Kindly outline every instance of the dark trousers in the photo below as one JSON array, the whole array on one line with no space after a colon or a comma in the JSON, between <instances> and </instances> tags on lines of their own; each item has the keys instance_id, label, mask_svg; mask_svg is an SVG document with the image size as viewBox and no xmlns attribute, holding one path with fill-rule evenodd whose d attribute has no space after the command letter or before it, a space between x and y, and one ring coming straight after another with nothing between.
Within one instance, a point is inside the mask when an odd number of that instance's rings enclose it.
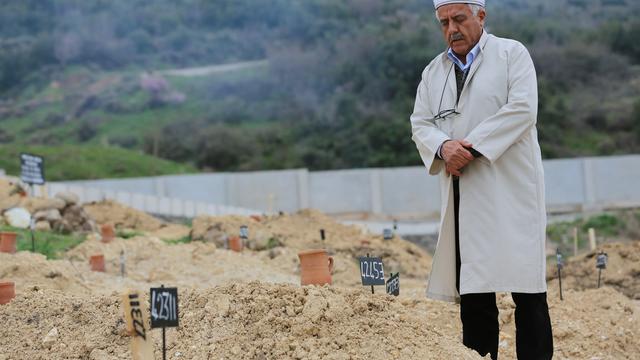
<instances>
[{"instance_id":1,"label":"dark trousers","mask_svg":"<svg viewBox=\"0 0 640 360\"><path fill-rule=\"evenodd\" d=\"M528 360L551 359L553 354L553 343L552 332L546 297L546 293L511 293L512 297L516 306L515 313L516 337L516 351L518 360ZM497 360L499 335L498 311L495 293L461 294L460 313L463 330L463 344L476 351L482 356L490 353L493 360ZM459 247L459 212L460 192L458 179L453 180L454 193L455 236L456 256L456 286L459 292L460 286L460 269L461 263Z\"/></svg>"}]
</instances>

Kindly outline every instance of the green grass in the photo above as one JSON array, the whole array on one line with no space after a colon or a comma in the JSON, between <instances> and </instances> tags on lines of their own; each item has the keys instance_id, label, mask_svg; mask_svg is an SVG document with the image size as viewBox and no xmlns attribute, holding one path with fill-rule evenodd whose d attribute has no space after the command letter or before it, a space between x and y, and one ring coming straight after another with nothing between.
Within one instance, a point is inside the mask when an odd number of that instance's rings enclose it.
<instances>
[{"instance_id":1,"label":"green grass","mask_svg":"<svg viewBox=\"0 0 640 360\"><path fill-rule=\"evenodd\" d=\"M585 219L579 219L572 221L554 223L547 226L547 235L553 242L561 242L563 237L572 238L572 229L577 226L580 239L583 235L587 233L589 228L594 228L598 236L619 236L626 228L626 222L621 218L611 214L601 214Z\"/></svg>"},{"instance_id":2,"label":"green grass","mask_svg":"<svg viewBox=\"0 0 640 360\"><path fill-rule=\"evenodd\" d=\"M166 243L171 245L182 244L190 243L192 240L190 235L187 235L183 237L178 239L174 239L164 240Z\"/></svg>"},{"instance_id":3,"label":"green grass","mask_svg":"<svg viewBox=\"0 0 640 360\"><path fill-rule=\"evenodd\" d=\"M37 146L4 145L0 147L0 168L5 169L8 174L19 175L20 167L19 154L24 151L45 157L45 176L47 181L125 177L150 176L170 174L189 173L197 172L195 168L189 165L180 164L146 155L136 151L128 150L116 147L68 145L56 146Z\"/></svg>"},{"instance_id":4,"label":"green grass","mask_svg":"<svg viewBox=\"0 0 640 360\"><path fill-rule=\"evenodd\" d=\"M116 237L126 239L132 238L137 236L144 235L142 234L144 233L133 230L123 229L120 229L116 230Z\"/></svg>"},{"instance_id":5,"label":"green grass","mask_svg":"<svg viewBox=\"0 0 640 360\"><path fill-rule=\"evenodd\" d=\"M554 243L558 244L560 252L566 255L567 254L573 253L573 228L578 228L578 249L588 247L588 228L594 228L597 238L623 237L633 233L634 229L630 229L627 223L628 214L620 213L613 214L603 213L584 219L582 218L571 221L559 222L548 225L546 230L548 239Z\"/></svg>"},{"instance_id":6,"label":"green grass","mask_svg":"<svg viewBox=\"0 0 640 360\"><path fill-rule=\"evenodd\" d=\"M589 218L582 226L582 231L588 231L589 228L594 228L598 234L605 236L616 236L623 232L626 228L626 223L621 219L613 215L609 214L602 214Z\"/></svg>"},{"instance_id":7,"label":"green grass","mask_svg":"<svg viewBox=\"0 0 640 360\"><path fill-rule=\"evenodd\" d=\"M45 255L49 259L56 259L61 257L67 251L83 242L85 240L85 236L77 235L64 235L51 232L34 231L35 242L35 252ZM17 233L17 247L18 251L32 251L32 245L31 234L29 230L22 229L5 226L0 226L0 231L11 231Z\"/></svg>"}]
</instances>

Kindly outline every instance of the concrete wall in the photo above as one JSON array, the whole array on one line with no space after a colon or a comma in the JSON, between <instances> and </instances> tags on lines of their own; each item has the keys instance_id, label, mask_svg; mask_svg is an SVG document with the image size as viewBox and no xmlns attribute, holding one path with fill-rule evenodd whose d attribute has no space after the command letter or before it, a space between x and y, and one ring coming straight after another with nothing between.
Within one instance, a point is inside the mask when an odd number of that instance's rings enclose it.
<instances>
[{"instance_id":1,"label":"concrete wall","mask_svg":"<svg viewBox=\"0 0 640 360\"><path fill-rule=\"evenodd\" d=\"M117 191L226 206L255 209L262 211L294 211L302 208L313 207L330 214L359 213L378 214L397 217L431 217L439 215L440 201L438 177L429 176L423 167L404 167L400 168L363 169L311 172L303 169L278 171L181 175L146 178L64 182L64 184L105 190L115 197ZM547 209L553 212L577 211L616 207L640 206L640 187L636 186L640 173L640 155L548 160L544 161Z\"/></svg>"},{"instance_id":2,"label":"concrete wall","mask_svg":"<svg viewBox=\"0 0 640 360\"><path fill-rule=\"evenodd\" d=\"M54 183L47 186L48 196L52 197L59 192L71 192L79 196L81 204L94 201L100 201L106 199L114 200L133 208L153 214L180 217L194 217L200 215L210 215L214 216L225 215L246 215L261 214L260 210L230 206L218 205L202 201L196 201L152 195L141 193L136 193L125 191L88 187L83 184L72 184Z\"/></svg>"}]
</instances>

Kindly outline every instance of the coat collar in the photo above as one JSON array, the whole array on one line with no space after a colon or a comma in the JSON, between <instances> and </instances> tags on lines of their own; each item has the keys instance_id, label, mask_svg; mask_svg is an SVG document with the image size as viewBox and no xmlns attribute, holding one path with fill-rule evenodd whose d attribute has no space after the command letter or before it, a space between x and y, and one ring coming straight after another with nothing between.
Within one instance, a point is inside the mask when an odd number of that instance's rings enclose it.
<instances>
[{"instance_id":1,"label":"coat collar","mask_svg":"<svg viewBox=\"0 0 640 360\"><path fill-rule=\"evenodd\" d=\"M465 88L467 87L466 86L472 78L479 66L483 59L483 55L484 49L489 38L489 34L484 30L479 41L479 45L480 51L477 57L474 61L469 70L465 84Z\"/></svg>"},{"instance_id":2,"label":"coat collar","mask_svg":"<svg viewBox=\"0 0 640 360\"><path fill-rule=\"evenodd\" d=\"M471 66L465 82L465 86L462 93L466 93L467 85L470 81L482 62L484 49L491 35L484 29L479 41L478 42L480 50L478 55ZM449 96L453 96L454 102L457 97L456 92L456 84L454 71L450 71L455 64L449 58L446 51L442 53L441 58L444 71L448 74L447 87L447 92Z\"/></svg>"},{"instance_id":3,"label":"coat collar","mask_svg":"<svg viewBox=\"0 0 640 360\"><path fill-rule=\"evenodd\" d=\"M485 30L487 29L483 29L483 32L480 39L477 44L479 45L479 49L480 49L478 56L476 59L481 57L483 51L491 35ZM448 56L448 49L441 54L441 61L442 59L444 66L445 64L448 68L452 63ZM475 64L475 59L474 62Z\"/></svg>"}]
</instances>

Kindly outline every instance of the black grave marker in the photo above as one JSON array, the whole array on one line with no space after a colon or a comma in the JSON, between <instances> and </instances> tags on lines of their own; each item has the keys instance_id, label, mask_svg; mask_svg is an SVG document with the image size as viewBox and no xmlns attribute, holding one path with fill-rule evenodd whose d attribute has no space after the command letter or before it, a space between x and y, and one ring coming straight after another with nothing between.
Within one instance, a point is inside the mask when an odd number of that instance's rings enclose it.
<instances>
[{"instance_id":1,"label":"black grave marker","mask_svg":"<svg viewBox=\"0 0 640 360\"><path fill-rule=\"evenodd\" d=\"M606 269L608 259L608 255L605 253L601 251L597 256L596 261L596 267L598 270L598 281L597 285L598 289L600 287L601 279L601 273L603 269Z\"/></svg>"},{"instance_id":2,"label":"black grave marker","mask_svg":"<svg viewBox=\"0 0 640 360\"><path fill-rule=\"evenodd\" d=\"M391 277L387 280L386 285L386 290L387 294L395 296L399 296L399 291L400 286L399 279L399 272L395 274L391 273Z\"/></svg>"},{"instance_id":3,"label":"black grave marker","mask_svg":"<svg viewBox=\"0 0 640 360\"><path fill-rule=\"evenodd\" d=\"M383 264L381 258L376 257L368 257L359 257L361 274L362 285L385 285L385 280Z\"/></svg>"},{"instance_id":4,"label":"black grave marker","mask_svg":"<svg viewBox=\"0 0 640 360\"><path fill-rule=\"evenodd\" d=\"M32 185L42 185L45 183L44 166L44 158L33 154L22 153L20 154L21 168L21 180L25 183Z\"/></svg>"}]
</instances>

